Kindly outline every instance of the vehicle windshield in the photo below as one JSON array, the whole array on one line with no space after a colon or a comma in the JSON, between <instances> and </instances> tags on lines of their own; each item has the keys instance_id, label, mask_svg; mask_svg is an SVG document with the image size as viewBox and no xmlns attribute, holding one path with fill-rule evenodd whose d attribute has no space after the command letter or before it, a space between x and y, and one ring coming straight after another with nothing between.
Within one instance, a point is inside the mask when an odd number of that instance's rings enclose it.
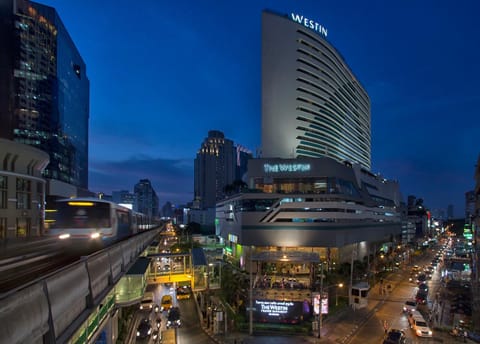
<instances>
[{"instance_id":1,"label":"vehicle windshield","mask_svg":"<svg viewBox=\"0 0 480 344\"><path fill-rule=\"evenodd\" d=\"M71 205L67 202L58 202L52 216L53 220L50 226L52 228L87 228L110 227L110 207L108 203L85 202L86 205Z\"/></svg>"},{"instance_id":2,"label":"vehicle windshield","mask_svg":"<svg viewBox=\"0 0 480 344\"><path fill-rule=\"evenodd\" d=\"M417 321L416 324L418 327L427 327L427 326L426 322L421 321Z\"/></svg>"}]
</instances>

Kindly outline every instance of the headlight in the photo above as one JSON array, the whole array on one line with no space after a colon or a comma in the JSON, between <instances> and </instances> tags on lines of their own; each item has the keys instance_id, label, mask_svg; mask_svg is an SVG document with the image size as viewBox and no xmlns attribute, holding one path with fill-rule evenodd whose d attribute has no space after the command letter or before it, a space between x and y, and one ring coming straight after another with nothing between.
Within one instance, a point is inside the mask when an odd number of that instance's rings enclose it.
<instances>
[{"instance_id":1,"label":"headlight","mask_svg":"<svg viewBox=\"0 0 480 344\"><path fill-rule=\"evenodd\" d=\"M70 234L66 233L65 234L61 234L59 237L59 239L64 240L64 239L68 239L70 236Z\"/></svg>"},{"instance_id":2,"label":"headlight","mask_svg":"<svg viewBox=\"0 0 480 344\"><path fill-rule=\"evenodd\" d=\"M151 328L148 330L148 335L150 335L152 331Z\"/></svg>"},{"instance_id":3,"label":"headlight","mask_svg":"<svg viewBox=\"0 0 480 344\"><path fill-rule=\"evenodd\" d=\"M422 333L421 330L416 330L416 334L419 336L421 336Z\"/></svg>"},{"instance_id":4,"label":"headlight","mask_svg":"<svg viewBox=\"0 0 480 344\"><path fill-rule=\"evenodd\" d=\"M137 336L140 336L140 331L137 331Z\"/></svg>"},{"instance_id":5,"label":"headlight","mask_svg":"<svg viewBox=\"0 0 480 344\"><path fill-rule=\"evenodd\" d=\"M92 238L90 239L96 239L100 237L100 233L96 232L94 233L92 233L90 237Z\"/></svg>"},{"instance_id":6,"label":"headlight","mask_svg":"<svg viewBox=\"0 0 480 344\"><path fill-rule=\"evenodd\" d=\"M432 331L428 331L428 334L431 335L433 334Z\"/></svg>"}]
</instances>

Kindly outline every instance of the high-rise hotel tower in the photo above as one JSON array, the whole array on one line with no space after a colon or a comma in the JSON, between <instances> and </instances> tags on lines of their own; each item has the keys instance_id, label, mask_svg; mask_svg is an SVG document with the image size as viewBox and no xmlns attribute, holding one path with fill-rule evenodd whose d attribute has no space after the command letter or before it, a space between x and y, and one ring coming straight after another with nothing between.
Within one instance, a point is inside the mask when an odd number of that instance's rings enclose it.
<instances>
[{"instance_id":1,"label":"high-rise hotel tower","mask_svg":"<svg viewBox=\"0 0 480 344\"><path fill-rule=\"evenodd\" d=\"M369 170L371 166L371 144L370 99L340 54L326 39L327 29L312 19L299 14L279 15L265 10L262 15L262 158L330 157L339 162L356 163Z\"/></svg>"},{"instance_id":2,"label":"high-rise hotel tower","mask_svg":"<svg viewBox=\"0 0 480 344\"><path fill-rule=\"evenodd\" d=\"M293 13L281 15L264 10L262 17L262 157L249 160L246 180L248 189L216 203L216 233L224 239L229 248L228 252L242 262L246 261L245 246L260 251L281 248L282 253L291 251L316 252L324 259L333 259L339 262L351 260L353 250L360 250L358 257L367 255L369 250L394 241L401 235L403 201L398 182L386 179L371 171L371 134L369 97L338 52L326 39L327 29L309 17Z\"/></svg>"}]
</instances>

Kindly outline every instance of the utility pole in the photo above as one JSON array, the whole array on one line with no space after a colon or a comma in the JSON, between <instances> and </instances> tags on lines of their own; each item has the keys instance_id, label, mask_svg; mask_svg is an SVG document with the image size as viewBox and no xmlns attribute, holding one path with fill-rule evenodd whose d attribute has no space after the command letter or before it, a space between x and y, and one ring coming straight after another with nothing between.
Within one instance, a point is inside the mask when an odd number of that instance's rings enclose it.
<instances>
[{"instance_id":1,"label":"utility pole","mask_svg":"<svg viewBox=\"0 0 480 344\"><path fill-rule=\"evenodd\" d=\"M253 335L253 284L252 265L252 258L253 250L251 245L250 247L250 271L249 292L249 335Z\"/></svg>"},{"instance_id":2,"label":"utility pole","mask_svg":"<svg viewBox=\"0 0 480 344\"><path fill-rule=\"evenodd\" d=\"M323 262L321 262L321 274L320 279L321 277L320 284L320 302L319 309L318 328L318 338L321 338L322 320L322 313L323 295L323 272L324 274L323 267Z\"/></svg>"}]
</instances>

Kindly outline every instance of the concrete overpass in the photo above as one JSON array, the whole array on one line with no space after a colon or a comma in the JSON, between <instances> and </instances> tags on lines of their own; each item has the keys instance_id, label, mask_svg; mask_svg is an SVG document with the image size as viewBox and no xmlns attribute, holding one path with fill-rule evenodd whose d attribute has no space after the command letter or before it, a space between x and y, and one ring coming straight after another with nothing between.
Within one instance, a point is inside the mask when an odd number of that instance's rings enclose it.
<instances>
[{"instance_id":1,"label":"concrete overpass","mask_svg":"<svg viewBox=\"0 0 480 344\"><path fill-rule=\"evenodd\" d=\"M116 296L115 289L122 277L159 233L161 229L156 229L133 237L83 259L52 274L40 278L20 289L6 294L0 301L0 321L2 329L0 333L0 343L92 343L101 331L106 331L107 343L114 343L116 331Z\"/></svg>"}]
</instances>

